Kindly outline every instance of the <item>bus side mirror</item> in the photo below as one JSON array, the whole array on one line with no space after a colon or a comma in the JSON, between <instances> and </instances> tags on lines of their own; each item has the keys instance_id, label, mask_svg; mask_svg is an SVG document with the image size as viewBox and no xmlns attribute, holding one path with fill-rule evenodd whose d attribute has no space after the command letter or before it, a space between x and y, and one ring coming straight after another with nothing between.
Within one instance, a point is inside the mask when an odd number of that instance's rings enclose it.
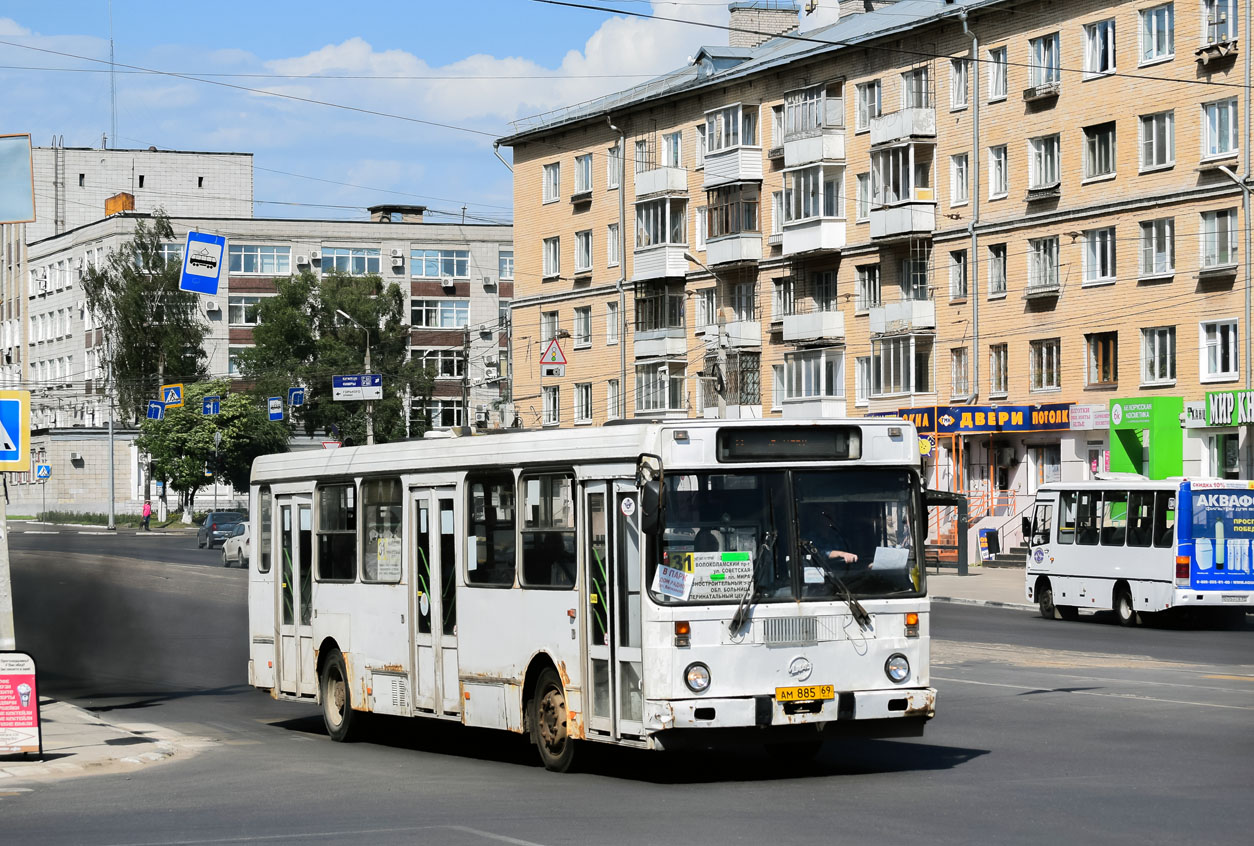
<instances>
[{"instance_id":1,"label":"bus side mirror","mask_svg":"<svg viewBox=\"0 0 1254 846\"><path fill-rule=\"evenodd\" d=\"M1021 519L1021 523L1022 535L1025 541L1030 545L1032 540L1032 521L1028 516L1024 515Z\"/></svg>"},{"instance_id":2,"label":"bus side mirror","mask_svg":"<svg viewBox=\"0 0 1254 846\"><path fill-rule=\"evenodd\" d=\"M661 499L661 483L657 480L651 480L644 483L640 489L640 506L641 516L640 523L641 531L647 534L656 534L660 525Z\"/></svg>"}]
</instances>

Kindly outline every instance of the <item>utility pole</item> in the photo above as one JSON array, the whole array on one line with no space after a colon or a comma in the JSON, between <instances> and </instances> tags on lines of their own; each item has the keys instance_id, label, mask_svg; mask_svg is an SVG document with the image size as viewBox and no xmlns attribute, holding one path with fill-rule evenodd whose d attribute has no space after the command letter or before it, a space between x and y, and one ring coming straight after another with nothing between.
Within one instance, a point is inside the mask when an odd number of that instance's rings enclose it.
<instances>
[{"instance_id":1,"label":"utility pole","mask_svg":"<svg viewBox=\"0 0 1254 846\"><path fill-rule=\"evenodd\" d=\"M111 342L106 340L107 389L106 393L108 406L108 490L107 530L116 531L115 508L115 455L114 424L113 365L111 351Z\"/></svg>"},{"instance_id":2,"label":"utility pole","mask_svg":"<svg viewBox=\"0 0 1254 846\"><path fill-rule=\"evenodd\" d=\"M726 398L726 393L728 385L727 354L727 339L724 319L720 313L718 324L717 353L718 379L715 384L718 406L718 419L726 419L727 415L726 410L727 403ZM721 381L722 385L717 384Z\"/></svg>"},{"instance_id":3,"label":"utility pole","mask_svg":"<svg viewBox=\"0 0 1254 846\"><path fill-rule=\"evenodd\" d=\"M365 367L366 375L370 374L372 369L369 330L341 309L336 309L336 314L361 329L365 336ZM373 400L366 400L366 445L374 445L373 411Z\"/></svg>"},{"instance_id":4,"label":"utility pole","mask_svg":"<svg viewBox=\"0 0 1254 846\"><path fill-rule=\"evenodd\" d=\"M463 355L463 374L461 382L462 394L463 418L462 435L469 435L471 431L469 417L469 383L470 361L470 344L471 340L469 320L464 328Z\"/></svg>"},{"instance_id":5,"label":"utility pole","mask_svg":"<svg viewBox=\"0 0 1254 846\"><path fill-rule=\"evenodd\" d=\"M8 496L7 485L7 477L0 473L3 483L4 500L0 505L0 651L11 651L16 649L15 627L11 585L7 517Z\"/></svg>"}]
</instances>

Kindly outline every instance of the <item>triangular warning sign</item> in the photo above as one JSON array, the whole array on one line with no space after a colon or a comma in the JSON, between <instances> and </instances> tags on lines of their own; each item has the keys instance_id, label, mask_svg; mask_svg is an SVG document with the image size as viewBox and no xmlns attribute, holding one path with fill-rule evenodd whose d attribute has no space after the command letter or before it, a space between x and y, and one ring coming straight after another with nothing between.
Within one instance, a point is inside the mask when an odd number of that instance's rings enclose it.
<instances>
[{"instance_id":1,"label":"triangular warning sign","mask_svg":"<svg viewBox=\"0 0 1254 846\"><path fill-rule=\"evenodd\" d=\"M541 358L541 364L559 364L563 365L567 364L566 358L558 343L557 339L551 339L546 347Z\"/></svg>"}]
</instances>

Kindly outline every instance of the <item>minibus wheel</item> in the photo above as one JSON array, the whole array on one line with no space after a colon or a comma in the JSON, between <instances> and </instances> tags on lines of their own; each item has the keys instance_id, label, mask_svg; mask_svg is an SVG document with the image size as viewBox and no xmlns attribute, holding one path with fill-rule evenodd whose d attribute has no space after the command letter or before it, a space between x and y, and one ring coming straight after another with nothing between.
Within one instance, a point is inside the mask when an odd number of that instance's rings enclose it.
<instances>
[{"instance_id":1,"label":"minibus wheel","mask_svg":"<svg viewBox=\"0 0 1254 846\"><path fill-rule=\"evenodd\" d=\"M530 719L533 741L537 747L542 764L547 769L554 772L568 772L574 763L575 741L568 735L568 714L566 697L561 680L555 670L548 668L540 673L530 705Z\"/></svg>"},{"instance_id":2,"label":"minibus wheel","mask_svg":"<svg viewBox=\"0 0 1254 846\"><path fill-rule=\"evenodd\" d=\"M348 683L346 665L340 650L332 648L322 669L320 680L320 694L323 718L328 734L333 741L342 742L350 740L354 732L355 713L352 708L350 687Z\"/></svg>"},{"instance_id":3,"label":"minibus wheel","mask_svg":"<svg viewBox=\"0 0 1254 846\"><path fill-rule=\"evenodd\" d=\"M1114 609L1119 624L1126 627L1135 626L1137 621L1137 616L1129 588L1125 584L1116 588L1114 596Z\"/></svg>"},{"instance_id":4,"label":"minibus wheel","mask_svg":"<svg viewBox=\"0 0 1254 846\"><path fill-rule=\"evenodd\" d=\"M1047 579L1043 579L1037 583L1035 591L1038 602L1040 616L1048 620L1055 620L1055 609L1052 587Z\"/></svg>"}]
</instances>

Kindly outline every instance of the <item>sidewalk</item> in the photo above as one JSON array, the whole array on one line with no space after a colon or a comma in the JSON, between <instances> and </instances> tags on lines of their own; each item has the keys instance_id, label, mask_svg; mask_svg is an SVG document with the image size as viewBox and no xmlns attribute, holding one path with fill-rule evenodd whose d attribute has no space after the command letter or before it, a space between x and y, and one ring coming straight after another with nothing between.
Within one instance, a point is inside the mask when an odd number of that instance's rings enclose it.
<instances>
[{"instance_id":1,"label":"sidewalk","mask_svg":"<svg viewBox=\"0 0 1254 846\"><path fill-rule=\"evenodd\" d=\"M96 715L64 702L45 698L40 701L44 752L42 759L37 756L0 756L0 792L20 783L40 783L85 775L124 772L167 761L177 756L185 758L199 749L214 744L210 740L188 736L150 724L111 724L104 722Z\"/></svg>"},{"instance_id":2,"label":"sidewalk","mask_svg":"<svg viewBox=\"0 0 1254 846\"><path fill-rule=\"evenodd\" d=\"M1024 588L1025 572L1023 568L1013 567L986 567L971 565L967 576L959 576L952 569L946 568L939 571L929 567L928 577L928 593L933 601L1028 610L1036 610L1036 606L1027 601Z\"/></svg>"}]
</instances>

